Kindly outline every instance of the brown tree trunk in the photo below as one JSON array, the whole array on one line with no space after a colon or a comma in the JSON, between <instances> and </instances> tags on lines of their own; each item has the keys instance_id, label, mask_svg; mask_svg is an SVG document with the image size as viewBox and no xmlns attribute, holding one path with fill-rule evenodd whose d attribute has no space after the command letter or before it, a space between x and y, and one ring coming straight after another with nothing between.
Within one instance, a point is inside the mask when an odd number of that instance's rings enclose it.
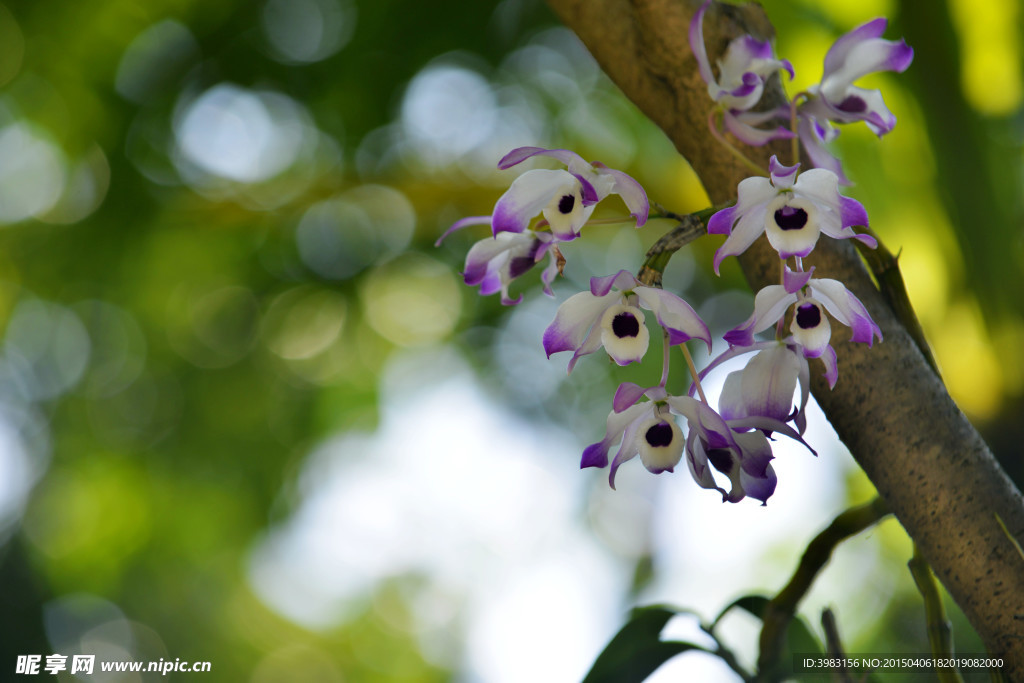
<instances>
[{"instance_id":1,"label":"brown tree trunk","mask_svg":"<svg viewBox=\"0 0 1024 683\"><path fill-rule=\"evenodd\" d=\"M842 280L866 306L884 333L884 342L871 348L833 338L839 361L840 380L831 392L820 372L813 372L812 390L835 429L983 639L991 654L1005 657L1010 680L1024 681L1024 560L999 523L1000 518L1018 542L1024 544L1024 500L955 403L876 288L850 244L823 238L809 261L824 276ZM563 22L577 33L604 70L631 101L660 126L699 175L712 201L718 203L735 198L736 184L749 174L707 134L707 113L712 106L687 40L689 23L700 3L696 0L548 0ZM712 63L733 37L746 33L768 39L774 31L758 5L732 6L715 3L704 17L704 35ZM762 239L739 259L752 289L778 282L779 258ZM748 156L765 164L772 153L789 164L789 145L785 142L773 146L747 149ZM781 99L781 89L776 86L768 96Z\"/></svg>"}]
</instances>

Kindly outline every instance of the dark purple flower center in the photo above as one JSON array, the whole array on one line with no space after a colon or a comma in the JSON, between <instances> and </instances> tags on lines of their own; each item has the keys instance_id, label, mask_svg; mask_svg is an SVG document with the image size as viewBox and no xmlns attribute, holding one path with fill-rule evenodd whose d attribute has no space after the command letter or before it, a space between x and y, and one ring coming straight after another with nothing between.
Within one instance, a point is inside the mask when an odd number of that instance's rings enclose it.
<instances>
[{"instance_id":1,"label":"dark purple flower center","mask_svg":"<svg viewBox=\"0 0 1024 683\"><path fill-rule=\"evenodd\" d=\"M511 258L509 264L509 276L513 279L517 278L527 272L536 264L536 255L541 245L541 240L535 240L526 255Z\"/></svg>"},{"instance_id":2,"label":"dark purple flower center","mask_svg":"<svg viewBox=\"0 0 1024 683\"><path fill-rule=\"evenodd\" d=\"M819 307L814 304L809 303L798 306L796 313L796 321L798 326L803 329L812 329L818 326L821 322L822 317Z\"/></svg>"},{"instance_id":3,"label":"dark purple flower center","mask_svg":"<svg viewBox=\"0 0 1024 683\"><path fill-rule=\"evenodd\" d=\"M861 113L867 110L867 104L863 99L855 95L851 95L838 104L836 108L846 113Z\"/></svg>"},{"instance_id":4,"label":"dark purple flower center","mask_svg":"<svg viewBox=\"0 0 1024 683\"><path fill-rule=\"evenodd\" d=\"M623 312L618 314L613 318L611 326L612 330L616 337L621 338L638 336L640 329L640 324L636 317L630 312Z\"/></svg>"},{"instance_id":5,"label":"dark purple flower center","mask_svg":"<svg viewBox=\"0 0 1024 683\"><path fill-rule=\"evenodd\" d=\"M563 214L569 214L573 210L575 203L575 195L563 195L559 201L558 206L558 210Z\"/></svg>"},{"instance_id":6,"label":"dark purple flower center","mask_svg":"<svg viewBox=\"0 0 1024 683\"><path fill-rule=\"evenodd\" d=\"M801 208L788 206L784 206L774 212L774 219L779 228L783 230L798 230L803 228L807 224L808 216L805 210Z\"/></svg>"},{"instance_id":7,"label":"dark purple flower center","mask_svg":"<svg viewBox=\"0 0 1024 683\"><path fill-rule=\"evenodd\" d=\"M728 475L731 469L733 461L733 455L729 449L719 448L715 448L706 450L707 458L715 469L724 474Z\"/></svg>"},{"instance_id":8,"label":"dark purple flower center","mask_svg":"<svg viewBox=\"0 0 1024 683\"><path fill-rule=\"evenodd\" d=\"M645 438L648 444L653 447L665 447L672 443L674 434L671 425L665 422L660 422L650 427L645 434Z\"/></svg>"}]
</instances>

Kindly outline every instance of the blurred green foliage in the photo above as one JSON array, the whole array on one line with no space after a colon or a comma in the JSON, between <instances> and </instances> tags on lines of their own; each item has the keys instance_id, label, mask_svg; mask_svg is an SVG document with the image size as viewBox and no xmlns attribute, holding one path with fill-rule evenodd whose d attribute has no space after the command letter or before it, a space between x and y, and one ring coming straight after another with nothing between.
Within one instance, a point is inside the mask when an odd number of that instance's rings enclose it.
<instances>
[{"instance_id":1,"label":"blurred green foliage","mask_svg":"<svg viewBox=\"0 0 1024 683\"><path fill-rule=\"evenodd\" d=\"M0 507L0 662L6 669L18 654L55 651L44 626L48 614L73 614L82 595L114 604L129 618L140 657L212 660L218 681L447 681L458 661L434 661L420 652L408 626L401 582L380 582L373 603L338 626L314 633L269 610L253 593L246 575L249 552L270 524L285 519L300 501L294 482L308 452L329 435L377 424L378 374L394 350L449 341L459 346L514 409L537 419L546 414L590 436L603 421L612 379L597 363L539 402L520 392L495 351L506 310L462 287L455 273L472 237L460 234L435 251L433 241L455 218L488 212L506 180L492 166L509 147L531 144L571 147L634 174L657 200L681 212L703 209L700 186L663 137L608 82L538 0L505 0L499 3L435 2L116 0L76 3L35 0L0 5L0 222L0 321L6 334L0 373L6 448L23 450L21 477L10 475L11 507ZM1002 385L973 388L996 396L995 403L967 403L988 421L993 441L1013 443L1024 372L1005 352L1021 341L1020 113L983 118L959 92L951 14L929 10L927 27L910 1L890 33L905 33L918 53L903 90L883 78L902 119L885 152L867 148L853 131L843 149L882 238L940 244L923 292L944 288L923 315L939 331L950 306L982 306L978 353L1004 359ZM784 53L871 17L800 3L768 3ZM704 276L711 244L668 273L722 330L736 321L721 316L722 284ZM654 222L634 236L597 235L579 263L605 265L609 248L634 260L669 225ZM921 216L938 216L941 223L890 227L908 213L890 198L894 151L923 155L903 184ZM920 606L901 593L866 651L904 632L902 620ZM430 97L454 97L452 120ZM565 273L576 284L590 275L581 264ZM416 83L431 85L416 100L408 94ZM456 80L414 81L433 72ZM740 285L729 265L724 287Z\"/></svg>"}]
</instances>

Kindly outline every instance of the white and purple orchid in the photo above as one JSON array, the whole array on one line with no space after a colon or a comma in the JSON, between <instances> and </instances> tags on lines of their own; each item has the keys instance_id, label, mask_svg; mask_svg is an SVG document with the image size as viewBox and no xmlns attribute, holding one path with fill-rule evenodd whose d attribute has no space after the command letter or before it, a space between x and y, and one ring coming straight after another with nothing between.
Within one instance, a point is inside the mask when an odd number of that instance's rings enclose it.
<instances>
[{"instance_id":1,"label":"white and purple orchid","mask_svg":"<svg viewBox=\"0 0 1024 683\"><path fill-rule=\"evenodd\" d=\"M769 41L760 41L749 35L740 36L730 43L723 58L717 62L719 74L716 80L707 54L702 27L704 14L711 2L707 0L693 17L689 29L690 47L697 61L700 75L707 84L709 96L722 108L724 125L737 138L750 145L763 145L772 140L793 137L792 132L782 125L767 131L757 127L775 118L788 119L789 111L786 106L763 112L749 111L760 101L766 81L771 75L781 70L787 71L792 79L794 72L789 60L776 58Z\"/></svg>"},{"instance_id":2,"label":"white and purple orchid","mask_svg":"<svg viewBox=\"0 0 1024 683\"><path fill-rule=\"evenodd\" d=\"M499 161L498 168L504 170L535 156L546 156L554 158L566 165L568 170L535 169L527 171L518 177L496 203L492 215L466 218L454 223L437 242L440 243L447 235L470 225L490 223L494 235L504 232L521 233L527 230L532 220L539 214L543 216L555 241L563 242L575 239L599 202L612 194L620 195L639 227L646 222L649 212L649 202L645 192L638 182L624 172L609 168L598 162L588 163L576 153L563 149L546 149L538 147L520 147L511 151Z\"/></svg>"},{"instance_id":3,"label":"white and purple orchid","mask_svg":"<svg viewBox=\"0 0 1024 683\"><path fill-rule=\"evenodd\" d=\"M781 423L794 422L798 433L802 435L806 429L806 408L809 397L809 369L807 361L794 345L781 342L769 342L750 359L742 370L732 372L727 376L719 402L719 412L727 421L758 417L767 418ZM799 407L793 407L793 395L799 382L801 400Z\"/></svg>"},{"instance_id":4,"label":"white and purple orchid","mask_svg":"<svg viewBox=\"0 0 1024 683\"><path fill-rule=\"evenodd\" d=\"M580 357L592 353L603 346L610 357L620 366L640 361L647 351L650 337L641 308L651 310L662 327L668 334L668 345L678 345L695 338L702 340L711 349L710 331L691 306L678 296L659 288L642 285L638 279L627 271L622 270L615 274L603 277L591 277L589 290L573 295L560 306L553 321L543 334L543 346L548 357L555 353L571 350L575 352L567 367L570 373Z\"/></svg>"},{"instance_id":5,"label":"white and purple orchid","mask_svg":"<svg viewBox=\"0 0 1024 683\"><path fill-rule=\"evenodd\" d=\"M722 415L706 404L691 397L674 397L670 404L688 418L688 431L685 448L687 465L695 481L703 488L716 490L723 494L723 502L738 502L748 495L765 503L775 490L777 478L769 462L774 458L770 443L762 431L738 430ZM731 489L727 492L717 483L712 472L712 468L729 478ZM799 439L799 435L786 425L780 423L779 429Z\"/></svg>"},{"instance_id":6,"label":"white and purple orchid","mask_svg":"<svg viewBox=\"0 0 1024 683\"><path fill-rule=\"evenodd\" d=\"M738 183L738 203L714 214L708 222L708 233L729 235L714 256L714 269L717 274L723 259L743 253L762 233L766 233L769 241L783 259L793 256L804 257L812 251L821 233L836 239L857 239L873 248L878 244L871 235L855 233L851 226L869 224L865 208L857 201L839 194L837 174L825 169L812 169L798 174L799 164L787 167L779 163L773 155L770 161L770 178L750 177Z\"/></svg>"},{"instance_id":7,"label":"white and purple orchid","mask_svg":"<svg viewBox=\"0 0 1024 683\"><path fill-rule=\"evenodd\" d=\"M795 272L786 267L784 275L784 284L764 286L755 297L755 310L749 319L723 336L732 345L749 346L754 343L753 335L777 323L791 306L796 306L790 329L793 341L800 346L805 358L821 358L826 368L825 377L833 388L838 378L835 352L830 344L831 326L825 315L825 311L852 330L851 341L872 345L876 336L881 341L882 333L860 300L838 280L812 278L813 271Z\"/></svg>"},{"instance_id":8,"label":"white and purple orchid","mask_svg":"<svg viewBox=\"0 0 1024 683\"><path fill-rule=\"evenodd\" d=\"M610 447L621 440L621 445L612 461L609 473L609 484L614 489L617 470L625 462L639 455L644 466L652 473L671 472L681 459L684 447L684 438L670 408L669 397L662 386L645 389L631 383L623 383L616 392L613 402L613 409L606 420L606 433L602 440L587 447L582 454L581 468L607 466ZM640 403L636 402L645 394L650 400Z\"/></svg>"},{"instance_id":9,"label":"white and purple orchid","mask_svg":"<svg viewBox=\"0 0 1024 683\"><path fill-rule=\"evenodd\" d=\"M465 284L469 286L480 285L480 294L486 296L500 291L502 305L517 305L522 299L522 294L512 300L508 290L512 281L530 270L547 255L549 262L541 275L545 293L554 296L550 286L559 268L555 246L550 233L529 231L522 233L500 233L477 242L467 253L463 275Z\"/></svg>"},{"instance_id":10,"label":"white and purple orchid","mask_svg":"<svg viewBox=\"0 0 1024 683\"><path fill-rule=\"evenodd\" d=\"M902 72L908 68L913 59L914 53L904 40L891 41L880 38L887 26L886 18L877 18L843 35L835 42L826 55L822 81L808 89L809 99L799 106L799 138L815 166L835 171L842 184L849 184L838 161L824 146L837 137L840 131L832 126L832 122L844 124L863 121L878 137L890 132L896 124L896 118L887 107L879 90L868 90L854 86L854 81L868 74L882 71Z\"/></svg>"}]
</instances>

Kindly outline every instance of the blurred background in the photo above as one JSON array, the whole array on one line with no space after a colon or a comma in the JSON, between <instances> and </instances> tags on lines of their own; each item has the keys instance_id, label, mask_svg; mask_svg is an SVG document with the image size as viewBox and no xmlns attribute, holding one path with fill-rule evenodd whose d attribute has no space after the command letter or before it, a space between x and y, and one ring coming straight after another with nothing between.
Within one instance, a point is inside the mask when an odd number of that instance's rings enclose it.
<instances>
[{"instance_id":1,"label":"blurred background","mask_svg":"<svg viewBox=\"0 0 1024 683\"><path fill-rule=\"evenodd\" d=\"M766 508L749 501L727 507L681 472L653 477L634 461L623 467L613 493L603 471L578 471L580 450L601 437L616 383L651 382L661 368L616 368L595 355L566 377L564 357L545 359L539 337L561 302L594 275L639 267L644 251L672 224L655 219L642 229L597 225L564 250L569 263L551 301L531 273L516 283L525 303L509 309L460 283L465 251L487 228L465 230L434 249L435 239L458 217L486 214L519 170L497 172L496 160L516 146L567 147L636 176L654 200L679 213L706 207L700 183L665 138L602 75L584 49L539 0L503 0L497 3L335 0L97 0L85 4L35 0L0 4L0 667L8 679L18 654L95 654L99 660L210 660L213 671L189 681L578 681L634 604L668 601L710 617L738 595L779 590L809 539L847 505L870 499L872 488L822 419L813 420L808 438L820 457L782 443L777 451L778 489ZM820 79L823 54L838 35L878 15L892 18L887 38L905 36L917 54L906 74L867 77L860 84L881 89L900 124L879 142L863 127L845 127L838 148L875 229L900 259L910 292L953 395L1020 483L1024 401L1024 233L1022 229L1022 10L1014 0L922 2L891 0L765 1L781 54L797 67L792 93ZM849 652L927 652L923 608L907 570L910 542L893 520L841 546L802 610L817 631L822 607L833 606ZM745 318L752 300L732 259L715 278L709 259L721 239L707 238L674 257L664 283L687 298L719 335ZM734 680L717 661L690 653L662 667L657 680ZM754 661L757 623L737 616L725 625L742 661ZM983 649L951 605L960 651ZM154 681L145 674L95 675L87 680ZM694 623L680 617L669 630L697 640ZM615 198L602 203L597 218L626 213Z\"/></svg>"}]
</instances>

